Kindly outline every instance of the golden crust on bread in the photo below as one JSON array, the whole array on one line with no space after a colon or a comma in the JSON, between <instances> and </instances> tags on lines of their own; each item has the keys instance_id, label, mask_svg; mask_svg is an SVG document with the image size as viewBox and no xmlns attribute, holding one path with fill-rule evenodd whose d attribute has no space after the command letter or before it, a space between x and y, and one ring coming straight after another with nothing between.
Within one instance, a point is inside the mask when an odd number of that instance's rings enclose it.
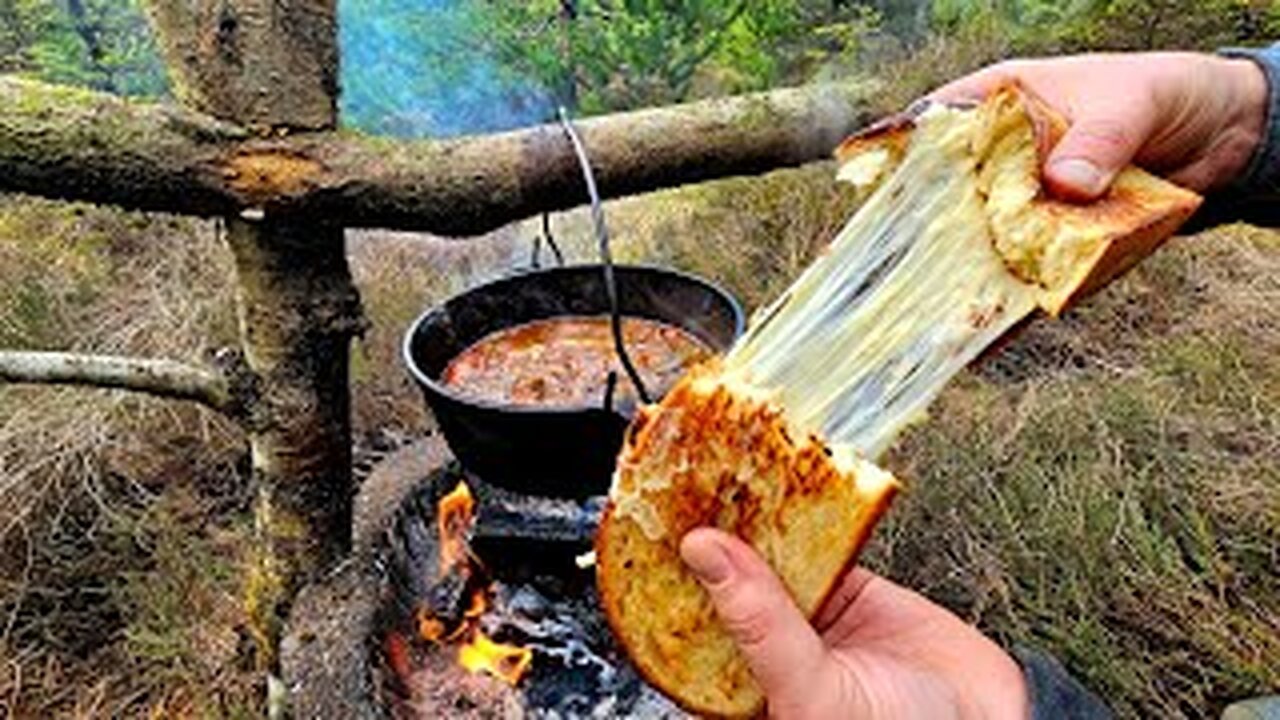
<instances>
[{"instance_id":1,"label":"golden crust on bread","mask_svg":"<svg viewBox=\"0 0 1280 720\"><path fill-rule=\"evenodd\" d=\"M815 438L799 435L766 397L709 366L687 375L658 405L645 408L628 434L596 545L599 593L612 629L643 676L691 712L720 717L749 717L760 712L764 700L737 648L715 614L708 597L680 560L679 540L694 527L714 526L735 534L754 546L776 571L805 615L812 616L849 567L898 487L891 475L851 456L842 458Z\"/></svg>"},{"instance_id":2,"label":"golden crust on bread","mask_svg":"<svg viewBox=\"0 0 1280 720\"><path fill-rule=\"evenodd\" d=\"M1038 304L1053 316L1122 273L1164 241L1199 207L1200 196L1132 166L1120 172L1108 193L1093 203L1076 204L1049 197L1041 185L1040 166L1047 152L1066 133L1067 121L1035 96L1014 83L997 90L973 110L982 116L971 145L980 190L985 198L992 242L1013 274L1043 288ZM869 171L866 165L902 156L910 145L919 111L880 124L845 141L835 154L841 164L840 177L854 181L879 180L889 173Z\"/></svg>"}]
</instances>

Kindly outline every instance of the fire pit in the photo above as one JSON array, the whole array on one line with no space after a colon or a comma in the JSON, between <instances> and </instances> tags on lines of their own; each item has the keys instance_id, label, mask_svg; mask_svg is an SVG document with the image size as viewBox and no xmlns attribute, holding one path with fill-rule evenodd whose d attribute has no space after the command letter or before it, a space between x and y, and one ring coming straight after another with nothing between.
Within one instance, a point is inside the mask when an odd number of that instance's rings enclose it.
<instances>
[{"instance_id":1,"label":"fire pit","mask_svg":"<svg viewBox=\"0 0 1280 720\"><path fill-rule=\"evenodd\" d=\"M687 716L642 680L615 645L595 596L594 572L578 562L589 550L604 498L581 501L523 495L492 485L464 470L436 437L395 454L374 470L357 500L356 549L350 561L329 578L305 590L294 609L282 661L295 715L310 718L555 718L610 717L682 718Z\"/></svg>"},{"instance_id":2,"label":"fire pit","mask_svg":"<svg viewBox=\"0 0 1280 720\"><path fill-rule=\"evenodd\" d=\"M685 714L642 680L615 644L596 595L594 570L579 560L590 552L616 456L631 412L616 401L617 373L611 371L599 406L527 407L469 397L448 387L442 374L458 355L493 332L531 321L608 314L616 353L641 401L650 400L624 342L624 316L664 323L701 341L711 353L726 350L743 331L743 312L731 295L703 280L662 268L614 267L600 200L582 142L562 109L562 123L583 171L601 251L601 266L567 267L518 275L475 288L425 313L405 335L405 361L462 465L436 436L389 457L364 483L354 506L353 556L331 576L304 589L295 603L282 647L281 664L294 716L305 718L684 718Z\"/></svg>"}]
</instances>

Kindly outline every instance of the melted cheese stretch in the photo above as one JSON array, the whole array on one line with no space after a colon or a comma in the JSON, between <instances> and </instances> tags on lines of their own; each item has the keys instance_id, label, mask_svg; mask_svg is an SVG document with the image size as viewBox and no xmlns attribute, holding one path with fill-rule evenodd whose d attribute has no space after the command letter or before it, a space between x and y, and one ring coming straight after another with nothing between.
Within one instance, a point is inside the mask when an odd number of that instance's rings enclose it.
<instances>
[{"instance_id":1,"label":"melted cheese stretch","mask_svg":"<svg viewBox=\"0 0 1280 720\"><path fill-rule=\"evenodd\" d=\"M744 382L774 395L792 423L835 444L847 444L872 459L884 452L905 427L924 416L925 408L952 376L1036 307L1039 288L1022 282L1009 272L993 244L971 144L979 113L937 108L921 118L903 160L846 225L823 257L810 266L778 300L757 315L749 332L730 350L724 368Z\"/></svg>"}]
</instances>

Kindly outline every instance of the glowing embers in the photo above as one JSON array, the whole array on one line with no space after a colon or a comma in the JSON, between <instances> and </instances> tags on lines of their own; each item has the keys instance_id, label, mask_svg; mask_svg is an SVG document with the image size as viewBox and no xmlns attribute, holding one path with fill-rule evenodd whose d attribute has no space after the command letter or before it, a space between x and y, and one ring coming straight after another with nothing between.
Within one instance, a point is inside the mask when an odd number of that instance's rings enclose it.
<instances>
[{"instance_id":1,"label":"glowing embers","mask_svg":"<svg viewBox=\"0 0 1280 720\"><path fill-rule=\"evenodd\" d=\"M459 647L458 662L471 673L486 673L514 685L528 672L532 663L532 649L494 642L475 627L471 641Z\"/></svg>"},{"instance_id":2,"label":"glowing embers","mask_svg":"<svg viewBox=\"0 0 1280 720\"><path fill-rule=\"evenodd\" d=\"M452 623L438 616L429 606L420 606L415 614L419 637L429 642L442 645L460 641L457 653L457 662L471 673L485 673L515 686L532 666L533 653L530 648L496 642L480 629L480 620L489 607L489 584L479 561L470 550L470 538L475 526L474 500L466 483L462 481L439 501L436 512L439 555L437 580L446 585L460 583L469 588L468 605L459 618Z\"/></svg>"}]
</instances>

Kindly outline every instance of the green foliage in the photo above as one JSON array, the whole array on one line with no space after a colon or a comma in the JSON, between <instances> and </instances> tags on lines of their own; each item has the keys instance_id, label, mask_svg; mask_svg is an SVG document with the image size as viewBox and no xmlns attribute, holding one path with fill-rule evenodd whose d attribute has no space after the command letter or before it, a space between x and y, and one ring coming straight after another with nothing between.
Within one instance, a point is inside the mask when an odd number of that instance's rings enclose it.
<instances>
[{"instance_id":1,"label":"green foliage","mask_svg":"<svg viewBox=\"0 0 1280 720\"><path fill-rule=\"evenodd\" d=\"M1069 0L1065 2L1046 0L933 0L932 14L935 33L954 34L967 24L996 22L1017 55L1102 50L1194 49L1209 50L1232 43L1265 40L1276 30L1276 3L1253 0Z\"/></svg>"},{"instance_id":2,"label":"green foliage","mask_svg":"<svg viewBox=\"0 0 1280 720\"><path fill-rule=\"evenodd\" d=\"M137 0L0 0L0 71L26 73L47 81L78 85L126 95L156 96L164 93L167 86L164 68Z\"/></svg>"},{"instance_id":3,"label":"green foliage","mask_svg":"<svg viewBox=\"0 0 1280 720\"><path fill-rule=\"evenodd\" d=\"M478 7L473 21L486 28L489 47L494 57L509 72L532 79L554 92L559 101L591 113L676 102L693 97L762 89L792 78L812 60L811 49L824 46L843 51L856 23L864 23L875 15L860 7L833 11L830 4L804 0L629 0L621 3L598 0L493 0Z\"/></svg>"}]
</instances>

